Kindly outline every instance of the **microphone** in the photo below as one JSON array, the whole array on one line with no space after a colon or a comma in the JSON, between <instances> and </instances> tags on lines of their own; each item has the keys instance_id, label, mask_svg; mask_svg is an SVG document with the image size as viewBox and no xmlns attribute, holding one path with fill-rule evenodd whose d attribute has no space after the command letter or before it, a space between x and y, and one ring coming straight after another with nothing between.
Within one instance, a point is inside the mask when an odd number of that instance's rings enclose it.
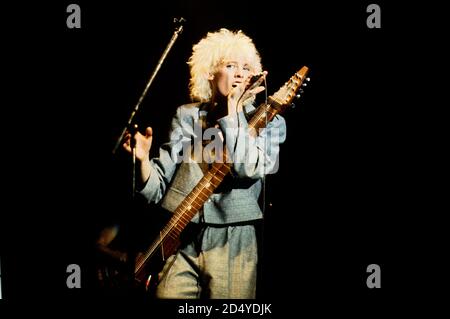
<instances>
[{"instance_id":1,"label":"microphone","mask_svg":"<svg viewBox=\"0 0 450 319\"><path fill-rule=\"evenodd\" d=\"M255 88L260 85L263 81L265 76L267 73L268 72L264 71L262 72L261 72L252 76L251 77L247 86L246 90L250 90Z\"/></svg>"}]
</instances>

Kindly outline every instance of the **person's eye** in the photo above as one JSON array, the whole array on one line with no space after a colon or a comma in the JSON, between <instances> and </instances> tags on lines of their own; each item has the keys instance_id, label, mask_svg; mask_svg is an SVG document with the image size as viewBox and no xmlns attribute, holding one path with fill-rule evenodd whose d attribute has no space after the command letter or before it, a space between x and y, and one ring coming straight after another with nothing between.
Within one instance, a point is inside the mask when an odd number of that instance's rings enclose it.
<instances>
[{"instance_id":1,"label":"person's eye","mask_svg":"<svg viewBox=\"0 0 450 319\"><path fill-rule=\"evenodd\" d=\"M234 64L228 64L225 66L229 69L231 69L235 68L235 65Z\"/></svg>"},{"instance_id":2,"label":"person's eye","mask_svg":"<svg viewBox=\"0 0 450 319\"><path fill-rule=\"evenodd\" d=\"M244 67L243 69L246 71L250 71L250 67Z\"/></svg>"}]
</instances>

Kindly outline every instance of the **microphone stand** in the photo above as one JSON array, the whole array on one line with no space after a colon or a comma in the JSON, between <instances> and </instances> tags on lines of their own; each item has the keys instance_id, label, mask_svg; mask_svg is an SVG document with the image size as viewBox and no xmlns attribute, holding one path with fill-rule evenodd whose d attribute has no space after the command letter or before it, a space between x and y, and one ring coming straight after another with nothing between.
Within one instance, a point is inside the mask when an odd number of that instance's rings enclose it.
<instances>
[{"instance_id":1,"label":"microphone stand","mask_svg":"<svg viewBox=\"0 0 450 319\"><path fill-rule=\"evenodd\" d=\"M180 19L174 18L174 23L177 25L170 41L166 47L155 68L149 80L146 85L144 90L138 100L127 122L115 144L112 153L115 154L121 143L127 131L130 130L132 134L130 145L132 149L132 168L133 172L132 179L132 198L134 199L135 195L136 185L135 179L136 159L136 153L135 146L134 135L137 130L137 124L132 125L134 118L148 90L156 76L159 70L165 59L179 35L183 31L183 27L182 23L186 21L183 17L178 18Z\"/></svg>"},{"instance_id":2,"label":"microphone stand","mask_svg":"<svg viewBox=\"0 0 450 319\"><path fill-rule=\"evenodd\" d=\"M137 131L138 127L137 123L133 123L135 115L138 111L141 104L155 78L165 59L179 35L183 31L183 27L182 23L186 21L182 16L179 19L175 18L173 22L176 26L174 32L170 41L163 52L143 91L130 115L126 125L122 130L120 135L117 140L112 151L115 155L119 147L122 142L128 130L131 135L130 145L132 152L132 196L131 200L134 206L136 190L136 141L134 137ZM130 287L134 286L135 275L134 273L135 265L134 260L136 256L136 252L133 248L128 250L130 254L127 263L127 273L128 281L131 285Z\"/></svg>"}]
</instances>

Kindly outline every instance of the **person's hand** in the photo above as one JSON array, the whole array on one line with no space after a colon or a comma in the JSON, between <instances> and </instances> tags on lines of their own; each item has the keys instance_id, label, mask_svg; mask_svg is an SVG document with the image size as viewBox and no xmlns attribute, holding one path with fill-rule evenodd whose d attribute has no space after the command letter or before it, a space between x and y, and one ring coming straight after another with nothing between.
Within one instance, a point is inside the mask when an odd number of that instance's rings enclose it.
<instances>
[{"instance_id":1,"label":"person's hand","mask_svg":"<svg viewBox=\"0 0 450 319\"><path fill-rule=\"evenodd\" d=\"M266 71L264 71L262 76L255 82L251 83L252 76L248 77L244 82L234 85L228 96L228 108L229 114L243 111L243 106L244 102L251 98L255 96L259 93L265 90L265 86L260 86L264 80L265 76L269 73Z\"/></svg>"},{"instance_id":2,"label":"person's hand","mask_svg":"<svg viewBox=\"0 0 450 319\"><path fill-rule=\"evenodd\" d=\"M152 127L147 127L145 131L145 135L141 134L138 130L133 136L133 138L129 132L125 135L123 146L125 150L131 153L132 151L132 142L136 150L136 157L140 162L144 162L149 161L150 151L152 143L153 136Z\"/></svg>"}]
</instances>

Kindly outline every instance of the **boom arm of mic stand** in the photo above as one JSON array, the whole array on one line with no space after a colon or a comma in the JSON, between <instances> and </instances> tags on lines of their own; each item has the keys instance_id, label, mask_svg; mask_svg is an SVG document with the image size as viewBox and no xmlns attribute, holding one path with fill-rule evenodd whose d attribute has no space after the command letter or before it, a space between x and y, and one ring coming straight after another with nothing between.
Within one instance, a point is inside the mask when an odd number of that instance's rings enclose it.
<instances>
[{"instance_id":1,"label":"boom arm of mic stand","mask_svg":"<svg viewBox=\"0 0 450 319\"><path fill-rule=\"evenodd\" d=\"M120 144L124 137L127 130L131 125L136 114L139 109L140 105L146 94L160 68L166 57L179 35L183 31L183 26L181 23L185 21L184 17L179 19L174 19L174 23L175 21L181 24L176 28L172 37L159 60L144 90L141 95L130 116L126 125L123 129L113 149L113 154L115 154Z\"/></svg>"}]
</instances>

